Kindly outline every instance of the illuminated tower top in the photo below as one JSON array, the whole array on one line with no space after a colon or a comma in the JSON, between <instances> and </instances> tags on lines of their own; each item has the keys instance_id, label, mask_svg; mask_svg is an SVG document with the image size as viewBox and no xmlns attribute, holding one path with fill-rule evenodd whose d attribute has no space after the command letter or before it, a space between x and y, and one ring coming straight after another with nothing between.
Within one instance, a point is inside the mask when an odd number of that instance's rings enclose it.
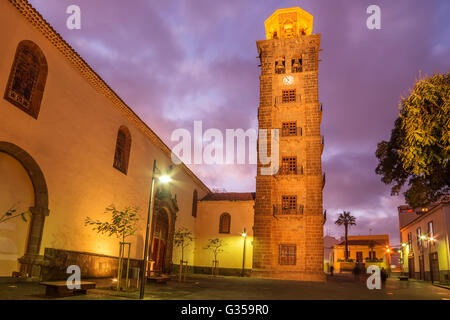
<instances>
[{"instance_id":1,"label":"illuminated tower top","mask_svg":"<svg viewBox=\"0 0 450 320\"><path fill-rule=\"evenodd\" d=\"M267 39L280 39L297 37L301 35L311 35L313 28L313 16L307 12L298 7L292 7L294 8L277 9L265 22L266 35Z\"/></svg>"}]
</instances>

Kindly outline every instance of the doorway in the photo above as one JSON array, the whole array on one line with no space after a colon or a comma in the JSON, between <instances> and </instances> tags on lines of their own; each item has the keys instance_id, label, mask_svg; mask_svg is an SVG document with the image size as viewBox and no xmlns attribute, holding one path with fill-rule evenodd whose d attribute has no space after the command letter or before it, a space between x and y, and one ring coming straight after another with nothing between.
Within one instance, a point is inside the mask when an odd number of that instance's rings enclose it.
<instances>
[{"instance_id":1,"label":"doorway","mask_svg":"<svg viewBox=\"0 0 450 320\"><path fill-rule=\"evenodd\" d=\"M363 252L356 252L356 261L358 262L362 262L363 260Z\"/></svg>"},{"instance_id":2,"label":"doorway","mask_svg":"<svg viewBox=\"0 0 450 320\"><path fill-rule=\"evenodd\" d=\"M439 265L438 256L437 252L432 252L434 253L430 253L429 257L430 261L430 265L431 279L433 281L440 281L440 274Z\"/></svg>"},{"instance_id":3,"label":"doorway","mask_svg":"<svg viewBox=\"0 0 450 320\"><path fill-rule=\"evenodd\" d=\"M153 271L163 273L167 271L166 260L167 255L168 239L168 233L169 221L167 213L163 210L159 210L159 211L156 217L155 228L153 240L153 245L151 255L152 259L154 262L154 266Z\"/></svg>"},{"instance_id":4,"label":"doorway","mask_svg":"<svg viewBox=\"0 0 450 320\"><path fill-rule=\"evenodd\" d=\"M425 280L425 276L424 263L424 259L423 255L420 255L419 258L419 268L420 280Z\"/></svg>"},{"instance_id":5,"label":"doorway","mask_svg":"<svg viewBox=\"0 0 450 320\"><path fill-rule=\"evenodd\" d=\"M408 264L409 278L415 278L415 274L414 261L414 257L410 257L409 259L408 257Z\"/></svg>"}]
</instances>

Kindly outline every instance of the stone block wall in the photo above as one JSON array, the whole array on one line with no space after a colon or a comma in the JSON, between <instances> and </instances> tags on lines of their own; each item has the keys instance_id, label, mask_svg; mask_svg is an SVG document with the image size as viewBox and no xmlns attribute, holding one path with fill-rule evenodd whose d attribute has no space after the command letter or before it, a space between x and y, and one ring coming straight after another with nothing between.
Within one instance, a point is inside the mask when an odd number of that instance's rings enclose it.
<instances>
[{"instance_id":1,"label":"stone block wall","mask_svg":"<svg viewBox=\"0 0 450 320\"><path fill-rule=\"evenodd\" d=\"M105 278L113 278L117 277L118 265L118 257L109 256L105 255L83 252L70 251L50 248L46 248L44 254L44 264L41 273L41 280L45 281L56 280L65 280L70 276L66 272L68 267L72 265L80 266L82 279ZM140 268L142 261L135 259L130 259L130 268ZM124 273L126 269L126 262L124 262Z\"/></svg>"},{"instance_id":2,"label":"stone block wall","mask_svg":"<svg viewBox=\"0 0 450 320\"><path fill-rule=\"evenodd\" d=\"M323 264L323 208L322 199L323 179L321 161L323 147L320 129L322 114L318 94L318 56L320 48L320 35L301 36L287 39L275 39L256 41L261 61L260 92L260 104L258 112L259 129L280 129L283 122L296 121L298 127L302 128L302 134L294 137L282 137L280 130L279 161L280 165L283 156L297 156L297 171L303 166L303 174L263 176L260 170L262 166L258 160L256 183L255 215L254 220L254 243L252 276L257 277L304 280L324 281ZM297 204L304 207L303 214L274 214L273 205L281 205L282 195L297 195ZM279 265L279 244L296 245L296 265ZM276 103L284 90L294 89L299 97L295 103ZM291 60L302 57L303 72L291 73ZM275 74L275 60L285 58L285 74ZM286 74L294 77L294 83L290 85L283 84L283 78ZM271 153L270 142L266 152Z\"/></svg>"}]
</instances>

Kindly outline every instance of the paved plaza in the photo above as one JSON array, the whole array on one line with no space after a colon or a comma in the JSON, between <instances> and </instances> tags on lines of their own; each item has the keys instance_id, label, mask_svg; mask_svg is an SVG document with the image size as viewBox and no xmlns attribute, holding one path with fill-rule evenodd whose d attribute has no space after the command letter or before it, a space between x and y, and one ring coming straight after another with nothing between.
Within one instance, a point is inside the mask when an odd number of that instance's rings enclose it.
<instances>
[{"instance_id":1,"label":"paved plaza","mask_svg":"<svg viewBox=\"0 0 450 320\"><path fill-rule=\"evenodd\" d=\"M363 280L357 281L350 275L336 275L328 278L327 283L304 282L248 278L232 277L220 277L214 278L204 275L193 275L184 283L179 283L175 280L170 281L166 284L149 284L146 288L145 299L156 300L311 300L341 300L345 299L360 300L394 300L398 299L407 300L450 300L450 290L433 285L429 282L415 280L401 281L397 278L389 278L383 288L379 290L368 290ZM45 288L36 282L16 282L3 279L0 285L0 299L49 299L44 296ZM97 289L89 290L87 295L59 298L63 300L69 299L82 300L129 300L138 298L138 289L127 292L118 292L110 289L111 283L110 279L97 280Z\"/></svg>"}]
</instances>

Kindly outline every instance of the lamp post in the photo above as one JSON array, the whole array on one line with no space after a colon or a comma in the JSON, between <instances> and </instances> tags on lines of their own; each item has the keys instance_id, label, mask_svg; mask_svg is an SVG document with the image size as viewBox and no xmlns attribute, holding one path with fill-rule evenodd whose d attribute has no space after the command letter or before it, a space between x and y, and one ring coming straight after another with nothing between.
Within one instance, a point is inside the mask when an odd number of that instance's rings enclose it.
<instances>
[{"instance_id":1,"label":"lamp post","mask_svg":"<svg viewBox=\"0 0 450 320\"><path fill-rule=\"evenodd\" d=\"M151 183L150 198L148 211L145 242L144 245L144 257L141 269L141 278L140 295L140 299L144 299L145 285L145 280L147 268L149 240L151 224L151 220L154 204L154 199L155 179L157 167L156 164L156 160L154 160L153 166L153 170ZM172 179L168 176L163 175L159 177L160 182L165 183L169 183Z\"/></svg>"},{"instance_id":2,"label":"lamp post","mask_svg":"<svg viewBox=\"0 0 450 320\"><path fill-rule=\"evenodd\" d=\"M243 246L243 258L242 271L241 276L244 277L245 273L245 261L246 245L246 236L247 238L246 228L244 228L244 230L242 234L240 235L242 235L244 239Z\"/></svg>"}]
</instances>

